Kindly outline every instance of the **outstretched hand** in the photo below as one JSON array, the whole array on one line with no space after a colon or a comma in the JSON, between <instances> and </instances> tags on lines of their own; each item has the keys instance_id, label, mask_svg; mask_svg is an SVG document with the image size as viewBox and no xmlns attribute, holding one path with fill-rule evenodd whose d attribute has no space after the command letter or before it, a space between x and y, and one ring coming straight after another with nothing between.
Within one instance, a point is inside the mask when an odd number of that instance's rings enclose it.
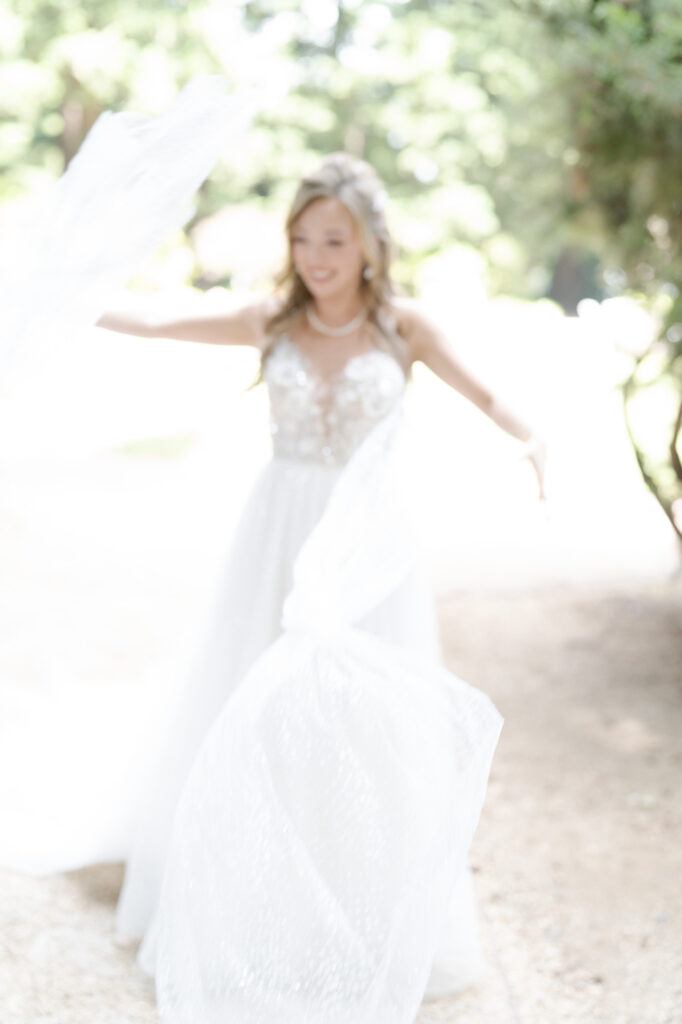
<instances>
[{"instance_id":1,"label":"outstretched hand","mask_svg":"<svg viewBox=\"0 0 682 1024\"><path fill-rule=\"evenodd\" d=\"M543 437L534 434L524 445L519 455L519 459L528 459L533 467L537 478L538 486L538 493L539 501L544 504L546 509L547 496L545 482L547 455L547 444Z\"/></svg>"}]
</instances>

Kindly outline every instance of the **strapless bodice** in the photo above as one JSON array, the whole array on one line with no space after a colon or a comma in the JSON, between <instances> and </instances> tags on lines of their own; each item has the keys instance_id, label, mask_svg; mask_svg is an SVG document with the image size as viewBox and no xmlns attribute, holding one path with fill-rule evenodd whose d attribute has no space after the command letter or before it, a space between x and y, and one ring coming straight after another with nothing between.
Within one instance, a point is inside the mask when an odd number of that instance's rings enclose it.
<instances>
[{"instance_id":1,"label":"strapless bodice","mask_svg":"<svg viewBox=\"0 0 682 1024\"><path fill-rule=\"evenodd\" d=\"M398 362L386 352L376 349L351 356L339 370L324 378L317 373L308 356L285 334L278 339L265 364L264 375L270 398L270 419L274 456L317 462L329 465L343 465L376 424L401 402L405 388L405 376Z\"/></svg>"}]
</instances>

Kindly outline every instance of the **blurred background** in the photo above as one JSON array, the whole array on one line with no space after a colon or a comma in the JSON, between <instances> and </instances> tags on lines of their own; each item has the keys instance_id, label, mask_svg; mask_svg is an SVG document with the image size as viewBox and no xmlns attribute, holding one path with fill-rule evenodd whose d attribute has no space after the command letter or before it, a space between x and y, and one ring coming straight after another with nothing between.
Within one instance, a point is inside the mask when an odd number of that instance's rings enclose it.
<instances>
[{"instance_id":1,"label":"blurred background","mask_svg":"<svg viewBox=\"0 0 682 1024\"><path fill-rule=\"evenodd\" d=\"M220 73L235 93L258 98L249 127L226 131L220 162L200 190L192 219L138 268L130 284L139 301L180 311L201 293L236 303L269 290L284 255L283 222L298 179L326 153L341 148L371 161L387 185L397 286L420 298L465 360L549 437L548 510L538 506L532 470L518 461L517 445L419 366L409 400L417 446L424 533L438 592L476 588L668 580L678 571L682 525L682 467L679 438L682 421L682 132L682 15L675 0L480 0L454 3L437 0L243 0L51 2L47 0L8 0L0 12L0 257L10 263L20 224L67 166L102 110L161 113L195 73ZM89 598L93 584L126 603L156 594L204 594L248 486L268 454L267 405L261 389L247 391L257 369L254 353L167 341L143 341L92 329L72 338L31 393L4 394L0 400L3 561L17 584L6 610L17 631L36 620L54 588L28 586L50 567L79 581L87 611L101 622L101 608ZM168 624L187 608L184 595L174 605Z\"/></svg>"},{"instance_id":2,"label":"blurred background","mask_svg":"<svg viewBox=\"0 0 682 1024\"><path fill-rule=\"evenodd\" d=\"M103 110L163 113L194 74L220 74L236 96L256 97L251 124L226 127L221 159L199 192L191 220L138 267L128 287L136 303L179 313L199 302L235 303L269 292L284 255L283 223L299 178L330 151L343 149L371 161L386 184L396 283L443 326L460 356L548 437L548 509L540 507L532 469L518 458L520 446L419 365L409 390L415 501L440 608L450 666L489 692L507 718L475 861L483 907L512 987L487 983L457 1019L466 1024L503 1020L666 1024L677 1018L682 959L679 898L680 558L682 535L682 11L678 0L103 0L5 0L0 7L0 267L11 267L25 222L65 169ZM149 730L201 627L244 497L268 454L267 395L256 387L257 353L240 348L138 339L88 327L59 345L28 389L0 390L0 692L5 720L30 726L42 698L58 696L73 734L92 724L86 764L119 760L132 721ZM61 1021L61 1005L88 1005L84 1020L118 1021L125 1004L135 1020L153 1021L153 1000L135 974L131 955L112 949L111 914L121 875L94 874L37 882L3 874L9 951L0 964L8 1021ZM65 742L51 710L45 723L45 757ZM524 1013L504 1015L513 989ZM35 936L21 923L33 907ZM31 766L41 787L46 765Z\"/></svg>"}]
</instances>

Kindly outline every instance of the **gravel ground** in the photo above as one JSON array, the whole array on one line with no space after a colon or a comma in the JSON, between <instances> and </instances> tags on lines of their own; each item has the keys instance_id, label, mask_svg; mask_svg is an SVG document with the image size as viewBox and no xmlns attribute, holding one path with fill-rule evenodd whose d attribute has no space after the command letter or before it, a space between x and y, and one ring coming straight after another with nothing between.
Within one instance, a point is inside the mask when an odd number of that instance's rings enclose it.
<instances>
[{"instance_id":1,"label":"gravel ground","mask_svg":"<svg viewBox=\"0 0 682 1024\"><path fill-rule=\"evenodd\" d=\"M452 598L442 607L451 668L489 692L507 719L491 776L488 800L473 850L480 898L499 970L508 979L510 1011L506 1016L478 1011L477 993L442 1019L465 1022L518 1020L528 1024L587 1022L591 1024L677 1024L682 1018L682 893L680 889L682 812L679 796L682 719L682 588L662 585L623 591L554 591L509 595L484 594Z\"/></svg>"},{"instance_id":2,"label":"gravel ground","mask_svg":"<svg viewBox=\"0 0 682 1024\"><path fill-rule=\"evenodd\" d=\"M595 589L453 594L440 600L449 667L490 693L505 717L505 728L494 763L486 806L472 852L488 967L479 984L457 998L429 1004L421 1009L420 1024L560 1024L677 1024L682 1018L682 808L678 795L682 753L682 588L669 583L616 591ZM121 865L106 865L41 879L5 872L0 875L1 908L0 1017L2 1024L147 1024L156 1020L151 984L135 965L134 946L115 941L112 916L122 877Z\"/></svg>"}]
</instances>

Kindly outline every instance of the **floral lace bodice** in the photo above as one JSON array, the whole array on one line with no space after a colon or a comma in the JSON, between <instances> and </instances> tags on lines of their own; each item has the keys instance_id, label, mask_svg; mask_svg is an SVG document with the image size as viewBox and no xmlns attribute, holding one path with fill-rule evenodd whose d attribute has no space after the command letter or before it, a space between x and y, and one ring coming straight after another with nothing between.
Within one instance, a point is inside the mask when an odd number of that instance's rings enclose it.
<instances>
[{"instance_id":1,"label":"floral lace bodice","mask_svg":"<svg viewBox=\"0 0 682 1024\"><path fill-rule=\"evenodd\" d=\"M341 369L324 378L315 371L309 358L287 335L278 339L266 362L264 374L270 397L270 417L274 456L317 462L330 465L343 465L375 425L401 401L405 387L405 376L397 361L386 352L376 349L350 357Z\"/></svg>"}]
</instances>

